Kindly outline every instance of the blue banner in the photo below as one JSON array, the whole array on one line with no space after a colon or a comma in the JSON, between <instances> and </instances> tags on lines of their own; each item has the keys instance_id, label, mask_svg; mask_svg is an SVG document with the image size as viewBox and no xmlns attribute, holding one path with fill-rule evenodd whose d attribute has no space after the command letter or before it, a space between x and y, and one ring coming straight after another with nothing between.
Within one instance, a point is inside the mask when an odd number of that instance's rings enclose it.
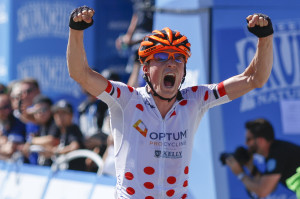
<instances>
[{"instance_id":1,"label":"blue banner","mask_svg":"<svg viewBox=\"0 0 300 199\"><path fill-rule=\"evenodd\" d=\"M110 68L116 72L119 73L123 82L127 82L127 78L129 77L129 74L125 74L125 67L127 63L128 58L128 54L123 55L116 49L115 44L116 39L121 35L126 33L130 23L132 15L132 5L131 0L112 0L108 1L97 1L96 5L97 9L95 16L98 18L95 20L95 24L96 28L95 37L95 63L94 67L99 71L101 71L107 68Z\"/></svg>"},{"instance_id":2,"label":"blue banner","mask_svg":"<svg viewBox=\"0 0 300 199\"><path fill-rule=\"evenodd\" d=\"M269 80L263 88L254 90L242 97L228 104L222 106L222 112L225 146L225 150L229 152L234 151L236 147L245 143L245 130L244 125L246 121L262 117L268 119L274 127L276 138L285 140L300 144L300 129L297 129L292 133L283 129L284 122L283 113L290 111L282 108L282 104L286 101L294 100L299 102L300 96L300 63L299 59L300 51L300 34L299 9L289 7L288 9L242 9L238 10L232 9L214 9L213 14L214 53L213 62L213 67L218 73L219 78L214 81L222 81L232 76L242 73L249 64L255 53L257 42L257 38L249 32L246 27L246 18L249 14L258 13L264 13L270 16L272 20L274 29L274 60L273 69ZM228 172L230 193L230 198L247 198L244 187L231 172ZM283 189L274 193L273 196L278 195L290 196L290 192Z\"/></svg>"},{"instance_id":3,"label":"blue banner","mask_svg":"<svg viewBox=\"0 0 300 199\"><path fill-rule=\"evenodd\" d=\"M4 0L0 2L0 83L4 83L6 84L9 80L9 55L10 47L9 43L10 39L10 32L9 13L10 7L9 0Z\"/></svg>"},{"instance_id":4,"label":"blue banner","mask_svg":"<svg viewBox=\"0 0 300 199\"><path fill-rule=\"evenodd\" d=\"M225 0L227 1L221 0L199 0L201 6L213 6L211 7L220 6L230 7L235 6L252 6L261 8L264 7L266 8L271 6L274 7L287 7L291 5L296 6L300 6L300 2L296 0L288 0L284 1L280 0L243 0L245 1L237 0Z\"/></svg>"},{"instance_id":5,"label":"blue banner","mask_svg":"<svg viewBox=\"0 0 300 199\"><path fill-rule=\"evenodd\" d=\"M14 0L10 1L1 1L0 6L0 35L3 39L3 45L0 46L0 72L1 82L8 82L12 80L29 77L37 79L40 85L43 94L49 96L55 101L63 98L67 100L76 108L83 99L84 95L80 87L68 74L66 59L66 53L69 30L69 16L72 11L79 6L86 5L95 9L96 13L94 17L95 24L84 32L84 41L87 58L90 66L99 72L108 67L112 67L116 65L120 68L125 68L127 59L123 58L119 56L113 43L120 33L126 32L129 24L132 12L130 0L116 0L101 2L93 0L65 0L61 1L41 0L20 1Z\"/></svg>"}]
</instances>

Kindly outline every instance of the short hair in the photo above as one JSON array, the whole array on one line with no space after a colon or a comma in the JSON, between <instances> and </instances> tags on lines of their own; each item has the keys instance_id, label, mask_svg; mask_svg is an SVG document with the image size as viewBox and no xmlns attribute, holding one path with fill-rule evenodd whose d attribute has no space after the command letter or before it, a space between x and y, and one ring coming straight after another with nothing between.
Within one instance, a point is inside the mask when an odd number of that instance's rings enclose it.
<instances>
[{"instance_id":1,"label":"short hair","mask_svg":"<svg viewBox=\"0 0 300 199\"><path fill-rule=\"evenodd\" d=\"M33 101L33 105L43 103L47 104L48 106L52 106L53 104L52 100L48 97L41 94L37 95L36 97L34 97Z\"/></svg>"},{"instance_id":2,"label":"short hair","mask_svg":"<svg viewBox=\"0 0 300 199\"><path fill-rule=\"evenodd\" d=\"M66 100L62 99L60 100L53 105L52 105L51 109L53 113L55 113L60 110L63 110L69 112L71 114L73 114L73 109L72 105Z\"/></svg>"},{"instance_id":3,"label":"short hair","mask_svg":"<svg viewBox=\"0 0 300 199\"><path fill-rule=\"evenodd\" d=\"M39 86L39 84L37 80L33 78L26 78L22 80L21 79L21 83L29 84L34 86L35 88L40 89Z\"/></svg>"},{"instance_id":4,"label":"short hair","mask_svg":"<svg viewBox=\"0 0 300 199\"><path fill-rule=\"evenodd\" d=\"M246 122L245 124L245 128L251 132L255 138L261 137L267 140L268 141L272 141L275 139L274 132L273 128L271 124L268 120L261 118L258 119Z\"/></svg>"}]
</instances>

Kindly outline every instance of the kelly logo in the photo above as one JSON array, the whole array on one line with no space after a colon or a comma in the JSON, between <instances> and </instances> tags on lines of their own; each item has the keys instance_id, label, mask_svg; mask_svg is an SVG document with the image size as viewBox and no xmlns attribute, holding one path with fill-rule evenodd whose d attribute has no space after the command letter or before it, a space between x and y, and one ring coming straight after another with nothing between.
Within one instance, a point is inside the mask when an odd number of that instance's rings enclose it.
<instances>
[{"instance_id":1,"label":"kelly logo","mask_svg":"<svg viewBox=\"0 0 300 199\"><path fill-rule=\"evenodd\" d=\"M155 150L154 155L154 157L159 158L168 158L175 159L182 158L182 151L165 151Z\"/></svg>"},{"instance_id":2,"label":"kelly logo","mask_svg":"<svg viewBox=\"0 0 300 199\"><path fill-rule=\"evenodd\" d=\"M147 136L148 129L147 129L145 125L142 121L143 120L138 120L133 126L137 131L145 137Z\"/></svg>"},{"instance_id":3,"label":"kelly logo","mask_svg":"<svg viewBox=\"0 0 300 199\"><path fill-rule=\"evenodd\" d=\"M155 157L157 157L157 158L161 156L161 151L159 150L155 150Z\"/></svg>"}]
</instances>

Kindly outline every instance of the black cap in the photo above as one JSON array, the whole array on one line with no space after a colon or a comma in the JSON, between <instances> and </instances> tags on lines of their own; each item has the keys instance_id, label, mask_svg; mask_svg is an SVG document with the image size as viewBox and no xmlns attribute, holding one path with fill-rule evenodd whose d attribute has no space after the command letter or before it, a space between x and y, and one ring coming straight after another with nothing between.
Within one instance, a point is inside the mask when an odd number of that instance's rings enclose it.
<instances>
[{"instance_id":1,"label":"black cap","mask_svg":"<svg viewBox=\"0 0 300 199\"><path fill-rule=\"evenodd\" d=\"M34 97L33 101L33 105L43 103L49 104L47 105L52 106L52 104L53 104L51 99L48 97L40 94L38 95L35 97Z\"/></svg>"},{"instance_id":2,"label":"black cap","mask_svg":"<svg viewBox=\"0 0 300 199\"><path fill-rule=\"evenodd\" d=\"M54 104L51 109L54 113L60 110L63 110L69 112L69 113L73 113L73 108L71 104L65 100L60 100Z\"/></svg>"}]
</instances>

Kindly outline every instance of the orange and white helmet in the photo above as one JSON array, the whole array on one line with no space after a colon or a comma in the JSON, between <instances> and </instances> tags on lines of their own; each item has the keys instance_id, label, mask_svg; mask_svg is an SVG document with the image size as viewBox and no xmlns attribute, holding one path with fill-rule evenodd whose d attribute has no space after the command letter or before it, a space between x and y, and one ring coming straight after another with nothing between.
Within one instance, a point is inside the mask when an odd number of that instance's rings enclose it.
<instances>
[{"instance_id":1,"label":"orange and white helmet","mask_svg":"<svg viewBox=\"0 0 300 199\"><path fill-rule=\"evenodd\" d=\"M191 45L188 41L187 37L183 35L178 31L173 31L169 28L167 27L163 29L159 31L160 30L154 30L151 35L147 35L142 41L138 52L141 64L144 64L144 62L148 56L154 53L164 50L172 49L177 51L185 55L186 62L191 55L190 47Z\"/></svg>"}]
</instances>

